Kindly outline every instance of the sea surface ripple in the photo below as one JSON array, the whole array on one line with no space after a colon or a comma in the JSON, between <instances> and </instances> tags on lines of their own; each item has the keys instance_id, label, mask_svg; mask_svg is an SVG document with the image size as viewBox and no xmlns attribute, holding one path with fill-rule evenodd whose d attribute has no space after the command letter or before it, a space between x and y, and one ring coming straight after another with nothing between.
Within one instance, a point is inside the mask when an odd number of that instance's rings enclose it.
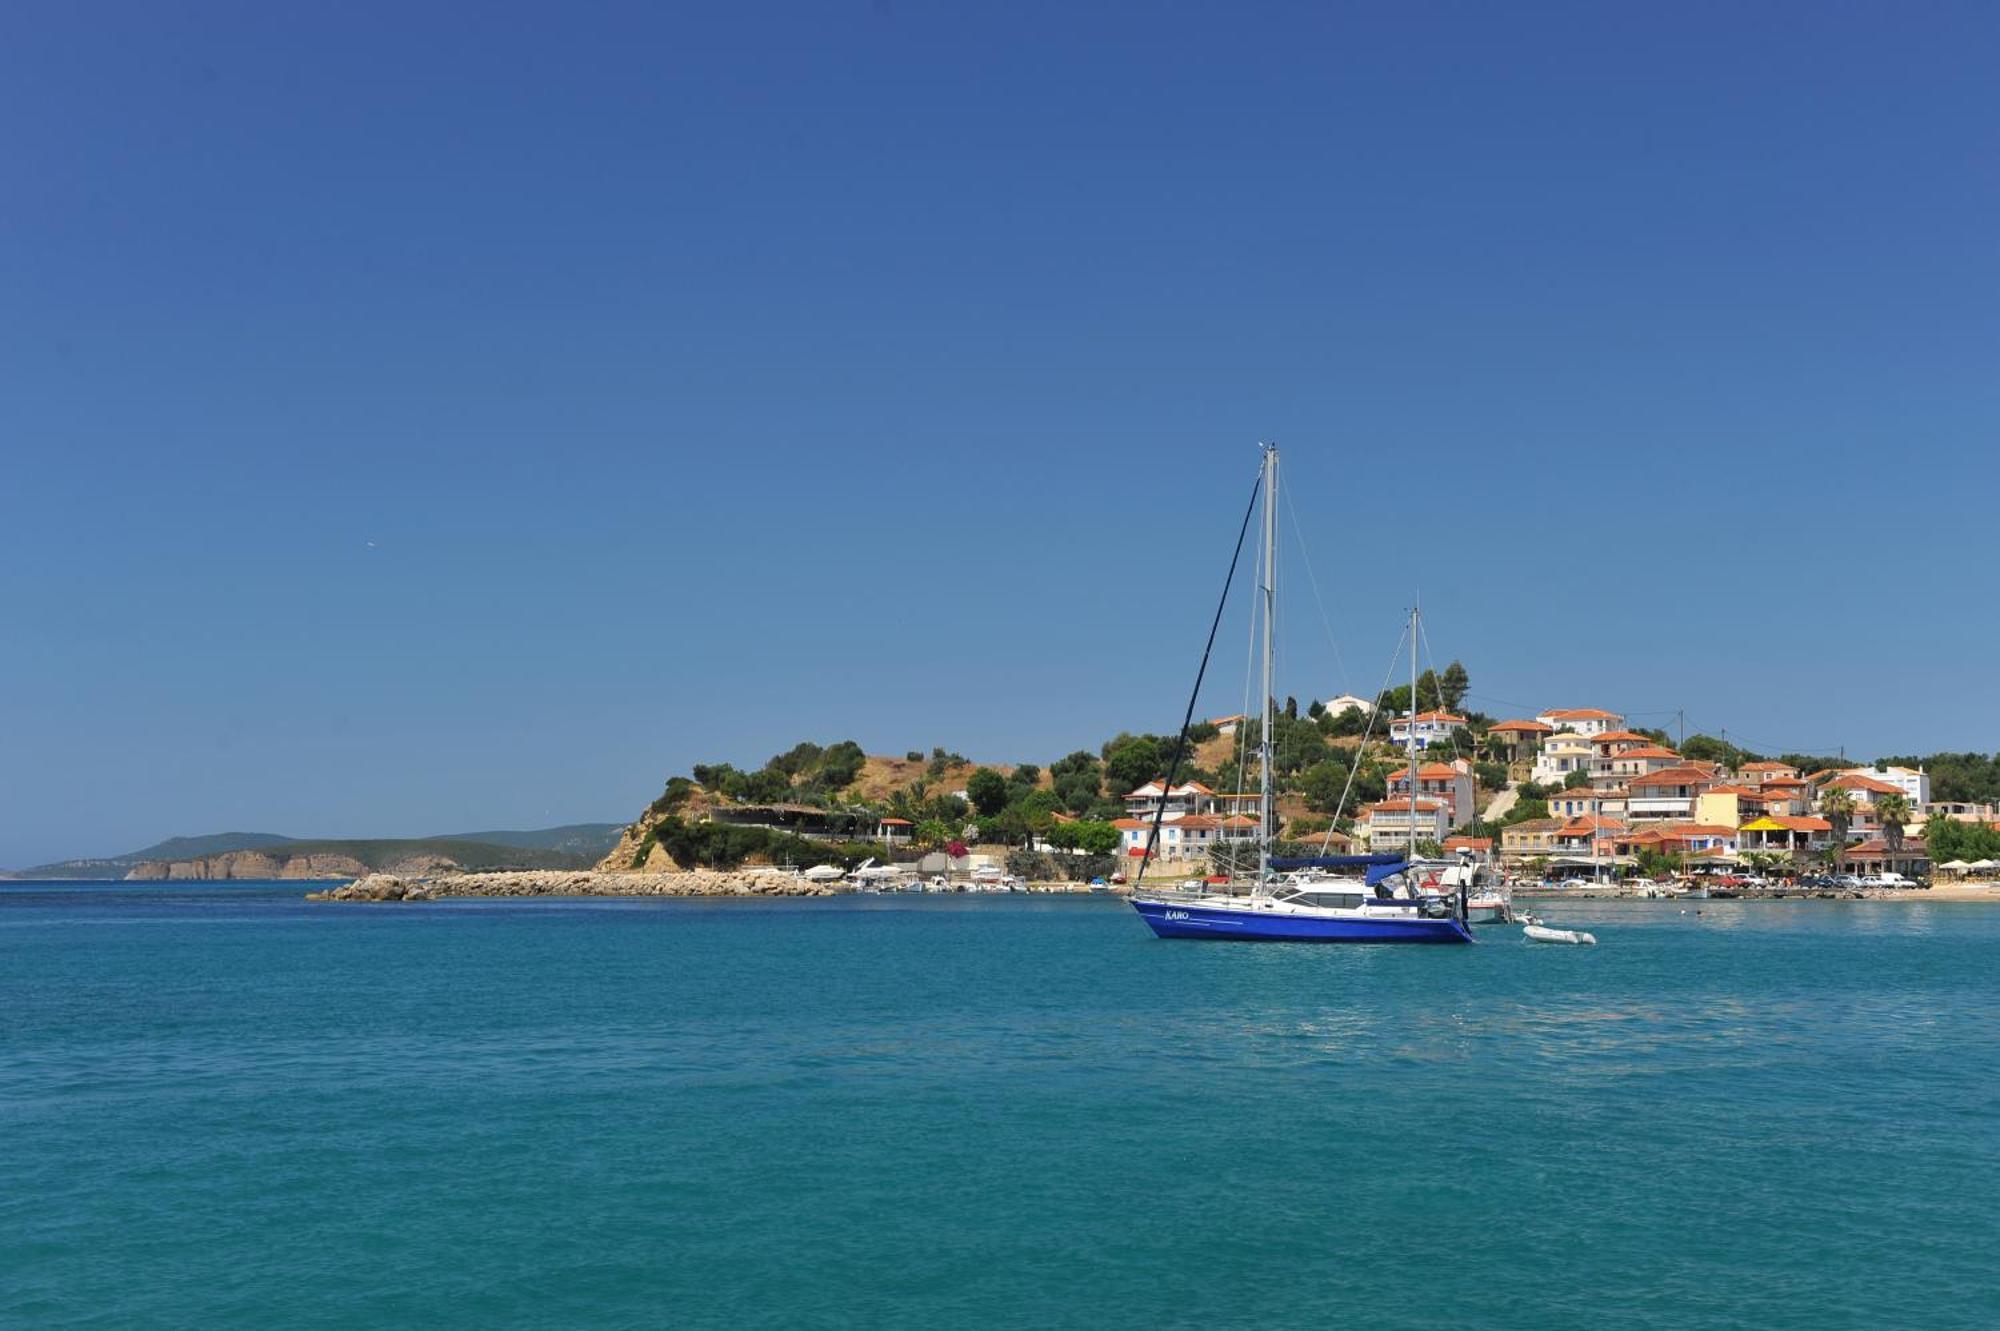
<instances>
[{"instance_id":1,"label":"sea surface ripple","mask_svg":"<svg viewBox=\"0 0 2000 1331\"><path fill-rule=\"evenodd\" d=\"M1576 903L1544 911L1601 937L1597 949L1528 946L1500 927L1471 949L1163 944L1114 899L884 897L769 901L458 901L396 906L303 903L299 884L0 884L0 1325L82 1327L777 1327L1962 1328L2000 1328L2000 907L1938 903Z\"/></svg>"}]
</instances>

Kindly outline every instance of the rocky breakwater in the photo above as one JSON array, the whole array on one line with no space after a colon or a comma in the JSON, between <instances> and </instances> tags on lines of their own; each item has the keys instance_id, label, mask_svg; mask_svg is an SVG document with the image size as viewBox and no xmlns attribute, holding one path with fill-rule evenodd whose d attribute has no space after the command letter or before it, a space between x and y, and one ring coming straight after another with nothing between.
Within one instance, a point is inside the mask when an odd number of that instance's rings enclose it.
<instances>
[{"instance_id":1,"label":"rocky breakwater","mask_svg":"<svg viewBox=\"0 0 2000 1331\"><path fill-rule=\"evenodd\" d=\"M432 900L453 897L623 896L703 897L712 896L812 896L832 894L828 888L779 872L697 870L673 873L538 870L449 874L428 878L406 878L388 874L372 874L336 888L306 894L306 900L377 902Z\"/></svg>"}]
</instances>

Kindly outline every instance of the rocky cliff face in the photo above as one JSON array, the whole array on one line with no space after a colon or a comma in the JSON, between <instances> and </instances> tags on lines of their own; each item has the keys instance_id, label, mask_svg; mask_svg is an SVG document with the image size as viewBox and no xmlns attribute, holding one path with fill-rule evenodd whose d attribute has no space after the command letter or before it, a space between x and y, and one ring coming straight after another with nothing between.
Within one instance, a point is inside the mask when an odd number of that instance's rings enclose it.
<instances>
[{"instance_id":1,"label":"rocky cliff face","mask_svg":"<svg viewBox=\"0 0 2000 1331\"><path fill-rule=\"evenodd\" d=\"M634 857L660 819L652 815L645 815L638 822L626 828L609 854L596 865L596 872L603 873L639 872L657 874L680 872L682 868L657 841L651 845L643 862L635 866Z\"/></svg>"},{"instance_id":2,"label":"rocky cliff face","mask_svg":"<svg viewBox=\"0 0 2000 1331\"><path fill-rule=\"evenodd\" d=\"M372 868L353 856L318 852L290 854L284 852L247 850L181 860L146 861L125 874L127 881L234 880L332 880L360 878L370 873ZM446 857L421 855L384 867L395 874L417 876L457 870L460 866Z\"/></svg>"}]
</instances>

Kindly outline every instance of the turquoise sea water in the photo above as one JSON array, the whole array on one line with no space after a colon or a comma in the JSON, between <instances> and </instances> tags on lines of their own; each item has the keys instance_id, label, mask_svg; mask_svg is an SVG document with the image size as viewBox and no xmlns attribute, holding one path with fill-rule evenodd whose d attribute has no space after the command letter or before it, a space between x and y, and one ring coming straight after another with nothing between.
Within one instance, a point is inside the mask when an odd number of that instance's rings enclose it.
<instances>
[{"instance_id":1,"label":"turquoise sea water","mask_svg":"<svg viewBox=\"0 0 2000 1331\"><path fill-rule=\"evenodd\" d=\"M678 1326L1989 1328L2000 1325L2000 909L1881 903L1578 904L1544 912L1599 933L1597 949L1530 947L1497 927L1482 947L1414 949L1163 943L1112 899L874 898L768 902L466 901L417 906L306 905L298 885L0 885L0 1325L180 1327Z\"/></svg>"}]
</instances>

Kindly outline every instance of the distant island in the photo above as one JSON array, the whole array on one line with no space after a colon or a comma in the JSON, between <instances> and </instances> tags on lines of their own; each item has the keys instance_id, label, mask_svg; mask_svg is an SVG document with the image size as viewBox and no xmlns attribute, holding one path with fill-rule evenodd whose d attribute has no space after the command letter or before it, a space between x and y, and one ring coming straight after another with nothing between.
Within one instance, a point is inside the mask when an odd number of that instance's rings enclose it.
<instances>
[{"instance_id":1,"label":"distant island","mask_svg":"<svg viewBox=\"0 0 2000 1331\"><path fill-rule=\"evenodd\" d=\"M591 823L525 831L493 830L414 838L353 839L299 838L259 832L232 832L170 838L142 849L108 857L75 859L10 871L0 877L19 879L169 881L219 879L339 880L377 872L417 874L462 871L579 869L597 862L616 844L623 829L619 824Z\"/></svg>"}]
</instances>

